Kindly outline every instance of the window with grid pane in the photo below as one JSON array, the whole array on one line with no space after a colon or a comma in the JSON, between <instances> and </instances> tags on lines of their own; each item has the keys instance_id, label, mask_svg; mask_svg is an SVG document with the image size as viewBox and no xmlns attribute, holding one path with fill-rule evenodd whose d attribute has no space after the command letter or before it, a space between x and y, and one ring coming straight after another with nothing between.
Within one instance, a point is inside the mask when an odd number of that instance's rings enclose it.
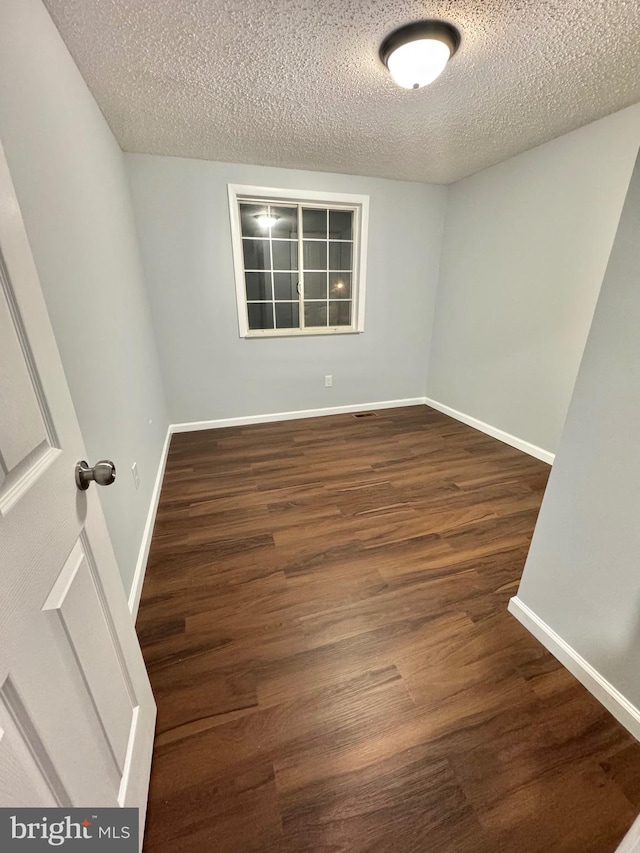
<instances>
[{"instance_id":1,"label":"window with grid pane","mask_svg":"<svg viewBox=\"0 0 640 853\"><path fill-rule=\"evenodd\" d=\"M367 225L368 197L317 193L297 193L292 197L290 191L229 187L240 332L241 336L255 336L338 333L363 330L364 284L363 228Z\"/></svg>"}]
</instances>

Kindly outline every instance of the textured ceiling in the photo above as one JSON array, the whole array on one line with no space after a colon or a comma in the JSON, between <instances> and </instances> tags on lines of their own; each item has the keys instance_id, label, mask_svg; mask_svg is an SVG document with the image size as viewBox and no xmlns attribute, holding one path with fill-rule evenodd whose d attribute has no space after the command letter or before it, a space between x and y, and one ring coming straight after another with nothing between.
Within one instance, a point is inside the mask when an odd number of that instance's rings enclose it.
<instances>
[{"instance_id":1,"label":"textured ceiling","mask_svg":"<svg viewBox=\"0 0 640 853\"><path fill-rule=\"evenodd\" d=\"M276 0L43 0L123 149L129 151L437 182L453 181L640 100L640 2L631 0ZM416 92L395 87L377 55L382 37L399 25L426 17L445 18L461 29L462 45L437 82Z\"/></svg>"}]
</instances>

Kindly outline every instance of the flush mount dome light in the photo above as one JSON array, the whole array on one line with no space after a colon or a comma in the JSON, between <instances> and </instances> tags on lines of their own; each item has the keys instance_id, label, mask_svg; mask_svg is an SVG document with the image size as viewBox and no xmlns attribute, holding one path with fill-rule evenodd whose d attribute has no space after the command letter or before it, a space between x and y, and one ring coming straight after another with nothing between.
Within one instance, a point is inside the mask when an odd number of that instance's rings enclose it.
<instances>
[{"instance_id":1,"label":"flush mount dome light","mask_svg":"<svg viewBox=\"0 0 640 853\"><path fill-rule=\"evenodd\" d=\"M447 22L436 20L423 20L402 27L387 35L380 48L380 57L396 83L403 88L414 89L428 85L441 74L450 58L456 51L460 43L460 35L457 29Z\"/></svg>"}]
</instances>

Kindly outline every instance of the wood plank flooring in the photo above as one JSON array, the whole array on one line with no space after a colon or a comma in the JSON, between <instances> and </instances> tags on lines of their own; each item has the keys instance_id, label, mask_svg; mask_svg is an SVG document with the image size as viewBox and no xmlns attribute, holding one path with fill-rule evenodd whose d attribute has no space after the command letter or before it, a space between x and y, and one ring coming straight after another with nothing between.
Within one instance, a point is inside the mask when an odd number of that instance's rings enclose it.
<instances>
[{"instance_id":1,"label":"wood plank flooring","mask_svg":"<svg viewBox=\"0 0 640 853\"><path fill-rule=\"evenodd\" d=\"M145 844L146 853L359 853L363 851L410 853L612 853L640 808L640 745L505 611L509 597L515 594L549 470L547 466L424 406L382 411L365 419L346 415L175 435L172 441L137 625L159 710Z\"/></svg>"}]
</instances>

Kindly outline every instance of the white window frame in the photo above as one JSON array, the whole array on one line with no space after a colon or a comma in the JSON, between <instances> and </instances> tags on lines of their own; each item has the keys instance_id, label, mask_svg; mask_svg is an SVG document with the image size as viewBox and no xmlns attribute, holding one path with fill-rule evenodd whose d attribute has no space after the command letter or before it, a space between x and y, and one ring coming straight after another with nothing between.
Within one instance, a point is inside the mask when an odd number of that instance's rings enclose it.
<instances>
[{"instance_id":1,"label":"white window frame","mask_svg":"<svg viewBox=\"0 0 640 853\"><path fill-rule=\"evenodd\" d=\"M228 193L239 327L240 338L250 338L308 336L334 334L358 334L364 331L367 247L369 212L369 196L363 195L233 184L228 184ZM348 326L266 329L249 329L245 281L243 246L239 203L245 201L263 200L267 201L288 202L294 204L316 205L320 207L345 207L354 211L354 243L352 282L352 324Z\"/></svg>"}]
</instances>

